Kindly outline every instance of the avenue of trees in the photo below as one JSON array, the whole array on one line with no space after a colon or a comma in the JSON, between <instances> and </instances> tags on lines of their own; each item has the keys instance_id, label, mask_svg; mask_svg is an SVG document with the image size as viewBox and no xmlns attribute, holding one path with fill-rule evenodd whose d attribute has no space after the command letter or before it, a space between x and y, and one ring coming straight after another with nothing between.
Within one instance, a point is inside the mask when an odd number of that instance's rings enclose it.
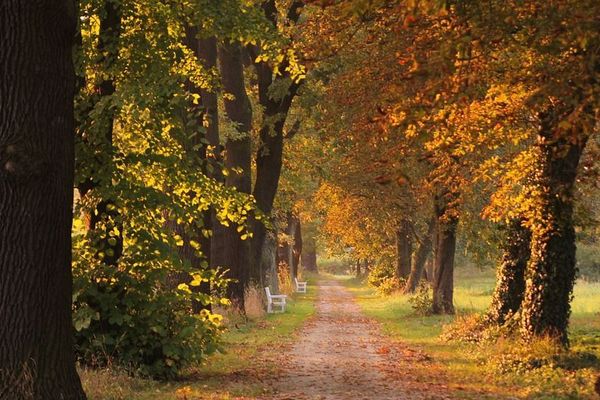
<instances>
[{"instance_id":1,"label":"avenue of trees","mask_svg":"<svg viewBox=\"0 0 600 400\"><path fill-rule=\"evenodd\" d=\"M499 326L511 322L524 340L548 335L567 347L570 305L576 274L576 235L597 230L593 216L598 216L600 49L600 4L595 0L520 1L288 0L87 0L63 2L10 0L0 4L0 399L85 399L76 370L76 361L94 368L116 363L134 373L168 380L220 348L221 317L216 308L243 315L248 288L278 285L281 274L297 277L300 269L316 271L318 248L352 256L357 269L410 294L426 279L433 289L432 313L454 313L453 290L454 264L457 248L485 260L498 259L498 282L485 324Z\"/></svg>"}]
</instances>

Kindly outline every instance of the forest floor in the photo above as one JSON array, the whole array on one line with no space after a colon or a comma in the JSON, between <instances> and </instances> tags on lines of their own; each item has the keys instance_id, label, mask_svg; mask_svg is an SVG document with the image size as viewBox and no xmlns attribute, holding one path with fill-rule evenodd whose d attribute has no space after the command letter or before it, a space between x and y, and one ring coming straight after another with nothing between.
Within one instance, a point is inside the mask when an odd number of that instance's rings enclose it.
<instances>
[{"instance_id":1,"label":"forest floor","mask_svg":"<svg viewBox=\"0 0 600 400\"><path fill-rule=\"evenodd\" d=\"M446 383L443 370L426 355L405 346L398 342L393 342L381 333L380 324L364 315L351 293L336 280L323 280L318 283L316 314L299 332L297 341L290 348L284 363L285 372L274 385L276 394L272 399L287 400L321 399L325 400L368 399L448 399L470 397L457 389L450 389Z\"/></svg>"}]
</instances>

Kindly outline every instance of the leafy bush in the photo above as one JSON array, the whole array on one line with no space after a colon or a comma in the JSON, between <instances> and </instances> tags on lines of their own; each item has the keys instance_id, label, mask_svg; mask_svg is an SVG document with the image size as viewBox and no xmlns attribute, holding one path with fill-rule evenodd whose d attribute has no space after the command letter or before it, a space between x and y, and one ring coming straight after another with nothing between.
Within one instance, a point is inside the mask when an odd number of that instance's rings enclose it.
<instances>
[{"instance_id":1,"label":"leafy bush","mask_svg":"<svg viewBox=\"0 0 600 400\"><path fill-rule=\"evenodd\" d=\"M395 268L392 260L385 259L381 259L375 263L369 272L368 278L367 280L369 285L375 288L377 288L383 285L390 285L389 279L394 278L395 274Z\"/></svg>"},{"instance_id":2,"label":"leafy bush","mask_svg":"<svg viewBox=\"0 0 600 400\"><path fill-rule=\"evenodd\" d=\"M426 316L431 314L431 311L433 302L430 285L422 280L416 290L414 295L410 296L408 300L416 315Z\"/></svg>"},{"instance_id":3,"label":"leafy bush","mask_svg":"<svg viewBox=\"0 0 600 400\"><path fill-rule=\"evenodd\" d=\"M388 296L398 291L404 287L405 281L404 279L400 279L395 276L395 267L392 259L385 257L381 257L374 265L369 272L367 279L368 284L373 287L379 295Z\"/></svg>"},{"instance_id":4,"label":"leafy bush","mask_svg":"<svg viewBox=\"0 0 600 400\"><path fill-rule=\"evenodd\" d=\"M405 281L395 277L389 278L384 278L379 282L379 286L375 287L377 294L384 296L389 296L398 291L404 286Z\"/></svg>"},{"instance_id":5,"label":"leafy bush","mask_svg":"<svg viewBox=\"0 0 600 400\"><path fill-rule=\"evenodd\" d=\"M169 279L169 270L164 268L132 267L117 267L101 264L91 268L74 268L74 317L76 351L81 363L94 367L102 367L115 363L135 374L164 379L173 378L186 366L201 361L205 356L219 349L218 337L221 330L221 316L204 310L199 314L193 314L191 310L192 299L208 301L190 290L186 284L173 289L164 283ZM218 277L196 274L195 279L189 284L196 285L203 280L211 279L218 283Z\"/></svg>"}]
</instances>

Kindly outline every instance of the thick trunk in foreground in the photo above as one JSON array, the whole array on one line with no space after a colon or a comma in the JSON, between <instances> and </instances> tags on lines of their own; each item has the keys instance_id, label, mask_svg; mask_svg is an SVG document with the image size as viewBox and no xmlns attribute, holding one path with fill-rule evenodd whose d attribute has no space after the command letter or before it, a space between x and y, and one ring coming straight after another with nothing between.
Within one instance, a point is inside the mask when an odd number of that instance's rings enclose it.
<instances>
[{"instance_id":1,"label":"thick trunk in foreground","mask_svg":"<svg viewBox=\"0 0 600 400\"><path fill-rule=\"evenodd\" d=\"M489 321L494 324L503 325L509 317L519 310L522 301L525 288L525 269L530 256L530 247L531 233L528 228L524 227L521 220L515 219L506 226L506 234L502 247L502 259L497 272L497 280L488 317Z\"/></svg>"},{"instance_id":2,"label":"thick trunk in foreground","mask_svg":"<svg viewBox=\"0 0 600 400\"><path fill-rule=\"evenodd\" d=\"M576 179L578 165L586 140L581 137L577 143L577 136L556 138L554 134L556 122L551 112L542 118L538 143L540 154L539 164L534 179L534 191L539 212L532 229L531 248L531 256L525 272L526 286L522 306L521 318L523 334L526 338L552 336L565 345L568 345L568 323L571 310L570 306L576 274L576 255L575 232L573 224L573 188Z\"/></svg>"},{"instance_id":3,"label":"thick trunk in foreground","mask_svg":"<svg viewBox=\"0 0 600 400\"><path fill-rule=\"evenodd\" d=\"M448 194L437 199L436 204L437 228L436 241L437 239L436 251L433 269L433 296L432 313L437 314L454 314L453 295L453 282L454 260L456 245L456 233L458 218L449 214L447 208L448 200L442 197L451 196Z\"/></svg>"},{"instance_id":4,"label":"thick trunk in foreground","mask_svg":"<svg viewBox=\"0 0 600 400\"><path fill-rule=\"evenodd\" d=\"M396 271L395 273L397 278L404 279L408 278L411 270L412 244L412 237L413 233L412 228L412 223L407 220L402 220L396 234Z\"/></svg>"},{"instance_id":5,"label":"thick trunk in foreground","mask_svg":"<svg viewBox=\"0 0 600 400\"><path fill-rule=\"evenodd\" d=\"M245 193L251 193L251 142L250 133L252 122L252 112L250 102L246 93L242 57L240 47L238 43L225 44L219 48L219 57L223 89L227 93L232 94L235 98L224 100L225 108L228 117L235 123L240 134L240 138L229 139L226 144L226 150L225 167L231 171L226 178L226 184L235 188L239 191ZM249 240L242 240L235 226L227 228L224 237L224 244L223 265L230 270L226 277L236 280L228 285L228 296L237 310L244 312L244 294L249 281L250 244ZM232 169L240 169L241 173L235 173Z\"/></svg>"},{"instance_id":6,"label":"thick trunk in foreground","mask_svg":"<svg viewBox=\"0 0 600 400\"><path fill-rule=\"evenodd\" d=\"M429 222L427 231L418 246L411 266L411 270L404 289L404 293L414 293L424 272L425 264L429 255L431 252L434 233L436 225L436 220L434 216Z\"/></svg>"},{"instance_id":7,"label":"thick trunk in foreground","mask_svg":"<svg viewBox=\"0 0 600 400\"><path fill-rule=\"evenodd\" d=\"M72 334L71 307L72 282L71 271L71 232L74 176L74 106L75 76L72 63L72 50L76 19L74 6L68 2L41 1L34 4L22 1L8 1L0 6L0 296L0 398L13 400L86 399L75 369Z\"/></svg>"}]
</instances>

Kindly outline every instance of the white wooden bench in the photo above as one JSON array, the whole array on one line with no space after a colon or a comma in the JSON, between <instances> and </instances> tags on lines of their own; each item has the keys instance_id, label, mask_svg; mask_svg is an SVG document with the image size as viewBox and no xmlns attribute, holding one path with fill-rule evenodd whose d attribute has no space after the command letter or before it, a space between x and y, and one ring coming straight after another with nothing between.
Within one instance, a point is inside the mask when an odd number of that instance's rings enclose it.
<instances>
[{"instance_id":1,"label":"white wooden bench","mask_svg":"<svg viewBox=\"0 0 600 400\"><path fill-rule=\"evenodd\" d=\"M278 312L285 312L286 303L287 295L272 295L270 291L269 287L265 287L265 290L267 298L267 313L274 313L273 306L281 308Z\"/></svg>"},{"instance_id":2,"label":"white wooden bench","mask_svg":"<svg viewBox=\"0 0 600 400\"><path fill-rule=\"evenodd\" d=\"M305 281L298 281L298 279L296 278L294 278L295 283L296 287L296 292L301 293L306 293L307 289L307 282Z\"/></svg>"}]
</instances>

